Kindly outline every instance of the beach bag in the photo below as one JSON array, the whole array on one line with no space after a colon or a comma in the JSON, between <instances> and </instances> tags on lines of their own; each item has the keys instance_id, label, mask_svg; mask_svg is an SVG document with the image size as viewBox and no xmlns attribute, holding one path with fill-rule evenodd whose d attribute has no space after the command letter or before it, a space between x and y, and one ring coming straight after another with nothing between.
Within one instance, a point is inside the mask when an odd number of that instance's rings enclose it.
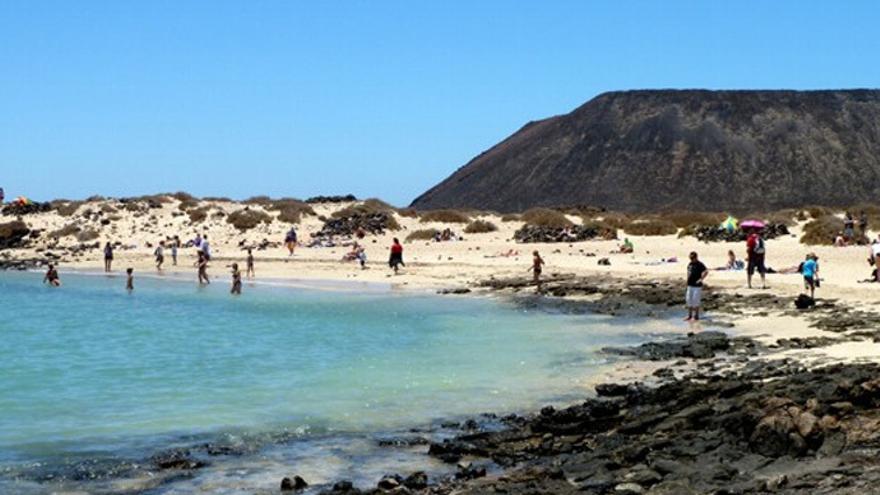
<instances>
[{"instance_id":1,"label":"beach bag","mask_svg":"<svg viewBox=\"0 0 880 495\"><path fill-rule=\"evenodd\" d=\"M754 249L754 253L757 254L764 254L765 252L764 239L762 238L758 238L757 242Z\"/></svg>"},{"instance_id":2,"label":"beach bag","mask_svg":"<svg viewBox=\"0 0 880 495\"><path fill-rule=\"evenodd\" d=\"M809 296L805 294L801 294L795 299L794 303L797 309L803 310L815 306L815 300Z\"/></svg>"}]
</instances>

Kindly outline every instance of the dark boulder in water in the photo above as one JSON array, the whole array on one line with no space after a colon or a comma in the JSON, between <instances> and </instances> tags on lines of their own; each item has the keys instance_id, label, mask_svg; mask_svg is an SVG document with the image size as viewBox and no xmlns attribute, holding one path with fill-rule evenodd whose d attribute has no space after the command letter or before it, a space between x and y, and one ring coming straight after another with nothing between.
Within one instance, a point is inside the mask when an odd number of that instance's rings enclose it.
<instances>
[{"instance_id":1,"label":"dark boulder in water","mask_svg":"<svg viewBox=\"0 0 880 495\"><path fill-rule=\"evenodd\" d=\"M297 475L292 478L286 477L282 479L280 487L281 491L299 491L303 490L309 486L307 482L301 477Z\"/></svg>"}]
</instances>

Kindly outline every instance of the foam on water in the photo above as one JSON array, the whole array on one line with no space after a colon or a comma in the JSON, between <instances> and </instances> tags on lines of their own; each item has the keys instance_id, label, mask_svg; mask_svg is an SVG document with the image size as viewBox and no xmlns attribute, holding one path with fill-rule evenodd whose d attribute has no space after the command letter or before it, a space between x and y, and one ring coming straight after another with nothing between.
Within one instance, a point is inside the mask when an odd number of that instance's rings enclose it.
<instances>
[{"instance_id":1,"label":"foam on water","mask_svg":"<svg viewBox=\"0 0 880 495\"><path fill-rule=\"evenodd\" d=\"M649 329L642 323L623 324L595 315L556 314L524 309L495 299L441 297L377 291L335 291L247 285L242 297L231 297L224 283L206 287L139 277L133 295L124 292L122 277L66 275L62 289L42 287L39 274L0 273L0 467L0 488L12 478L16 491L40 493L62 476L66 488L113 492L136 491L156 483L156 493L247 493L275 487L292 465L315 481L343 476L369 481L394 466L426 462L419 449L377 449L374 434L426 425L438 419L487 412L516 411L583 396L578 384L605 360L595 353L599 346L638 343ZM136 469L98 481L70 481L63 466L86 459L125 460L136 464L161 448L210 438L239 438L247 444L248 454L218 458L192 480L158 485L154 474Z\"/></svg>"}]
</instances>

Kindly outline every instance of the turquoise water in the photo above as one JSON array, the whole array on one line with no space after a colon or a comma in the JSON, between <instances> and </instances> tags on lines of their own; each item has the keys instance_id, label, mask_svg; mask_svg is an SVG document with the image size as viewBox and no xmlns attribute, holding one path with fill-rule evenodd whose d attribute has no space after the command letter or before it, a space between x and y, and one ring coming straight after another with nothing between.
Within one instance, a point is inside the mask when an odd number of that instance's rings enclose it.
<instances>
[{"instance_id":1,"label":"turquoise water","mask_svg":"<svg viewBox=\"0 0 880 495\"><path fill-rule=\"evenodd\" d=\"M168 445L186 444L186 438L252 439L263 464L275 456L319 458L327 441L354 448L369 433L394 431L430 424L439 419L488 412L520 411L551 401L570 400L584 395L578 387L604 359L595 353L600 346L637 343L644 333L604 317L532 311L495 299L399 294L384 290L317 290L246 284L242 297L229 296L226 282L199 289L194 282L137 277L134 294L125 293L123 278L92 275L65 275L63 288L43 287L40 274L2 273L0 279L0 461L8 479L18 477L15 487L39 492L52 484L23 474L22 466L38 465L51 479L64 478L63 465L82 458L144 458ZM251 475L212 484L211 494L253 489L255 484L277 485L274 475L261 477L258 467ZM167 493L202 492L198 483L187 481L182 485L168 484ZM234 470L254 459L238 457L213 463ZM383 458L364 444L361 456ZM336 476L317 467L312 477Z\"/></svg>"}]
</instances>

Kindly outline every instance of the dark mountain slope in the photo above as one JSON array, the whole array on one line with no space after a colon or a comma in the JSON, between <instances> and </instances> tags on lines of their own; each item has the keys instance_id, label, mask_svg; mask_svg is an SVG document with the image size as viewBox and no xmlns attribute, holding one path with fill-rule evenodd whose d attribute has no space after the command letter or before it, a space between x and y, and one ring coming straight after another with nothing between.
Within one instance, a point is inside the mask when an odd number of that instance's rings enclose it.
<instances>
[{"instance_id":1,"label":"dark mountain slope","mask_svg":"<svg viewBox=\"0 0 880 495\"><path fill-rule=\"evenodd\" d=\"M880 199L880 90L782 91L647 90L604 93L568 114L531 123L473 160L412 202L417 209L468 207L517 212L530 207L585 204L622 210L639 211L678 209L749 211L816 204L843 205Z\"/></svg>"}]
</instances>

